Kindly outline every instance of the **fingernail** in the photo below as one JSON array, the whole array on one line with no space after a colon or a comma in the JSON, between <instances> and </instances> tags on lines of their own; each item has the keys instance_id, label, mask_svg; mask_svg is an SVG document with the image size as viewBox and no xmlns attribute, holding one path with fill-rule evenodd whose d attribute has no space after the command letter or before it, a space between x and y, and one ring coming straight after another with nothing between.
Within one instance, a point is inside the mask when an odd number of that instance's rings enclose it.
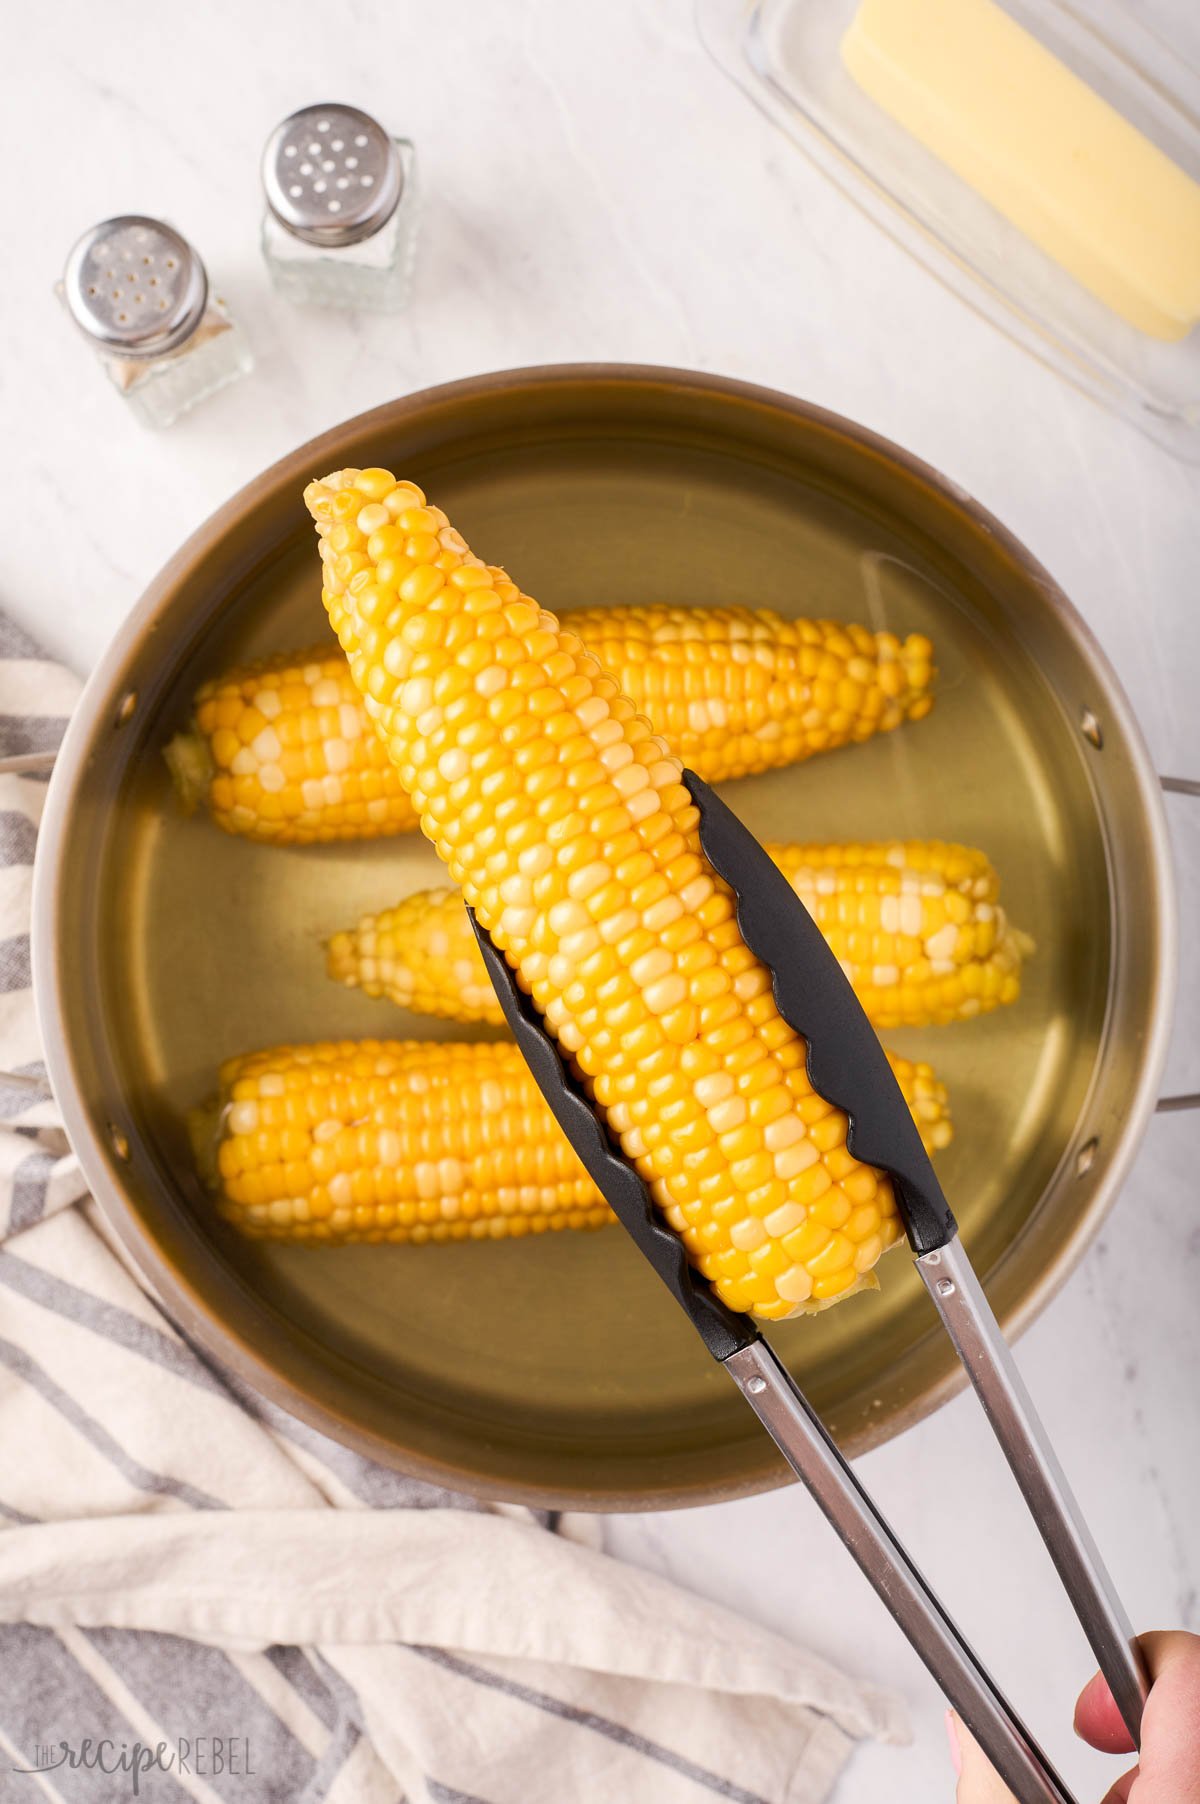
<instances>
[{"instance_id":1,"label":"fingernail","mask_svg":"<svg viewBox=\"0 0 1200 1804\"><path fill-rule=\"evenodd\" d=\"M960 1745L958 1737L956 1719L953 1711L948 1709L945 1714L945 1722L950 1755L956 1776L961 1778L962 1768L962 1758Z\"/></svg>"}]
</instances>

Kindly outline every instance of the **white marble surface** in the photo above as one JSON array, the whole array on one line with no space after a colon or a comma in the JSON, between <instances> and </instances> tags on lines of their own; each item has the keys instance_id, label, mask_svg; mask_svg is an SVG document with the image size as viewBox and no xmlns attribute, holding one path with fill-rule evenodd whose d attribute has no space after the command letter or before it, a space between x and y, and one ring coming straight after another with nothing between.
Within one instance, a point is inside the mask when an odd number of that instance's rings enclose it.
<instances>
[{"instance_id":1,"label":"white marble surface","mask_svg":"<svg viewBox=\"0 0 1200 1804\"><path fill-rule=\"evenodd\" d=\"M604 8L542 0L426 6L414 0L355 0L336 10L304 0L218 0L190 9L65 1L23 12L18 56L6 64L3 121L10 169L36 153L39 171L6 247L0 382L7 454L0 602L81 670L88 668L158 565L213 507L268 462L326 425L401 392L482 369L569 359L624 359L690 365L777 385L858 418L913 448L978 496L1030 545L1079 605L1122 672L1161 768L1200 775L1199 478L1034 364L949 296L857 215L706 60L685 0L610 0ZM1143 1625L1198 1622L1200 1454L1194 1383L1200 1340L1196 1117L1159 1117L1107 1230L1061 1297L1021 1344L1021 1361L1120 1583ZM915 1551L1087 1797L1099 1796L1106 1764L1072 1743L1068 1705L1089 1661L975 1410L962 1399L861 1468ZM863 1750L841 1785L838 1804L922 1804L952 1795L940 1700L805 1498L791 1490L740 1505L610 1522L611 1549L731 1603L906 1695L917 1734L912 1750ZM257 257L256 158L266 129L293 106L328 95L357 101L417 139L429 198L412 312L397 320L292 311L272 298ZM159 437L127 418L49 294L72 238L93 220L122 209L167 214L193 237L255 346L258 373ZM1199 1089L1200 808L1171 803L1190 941L1169 1084Z\"/></svg>"}]
</instances>

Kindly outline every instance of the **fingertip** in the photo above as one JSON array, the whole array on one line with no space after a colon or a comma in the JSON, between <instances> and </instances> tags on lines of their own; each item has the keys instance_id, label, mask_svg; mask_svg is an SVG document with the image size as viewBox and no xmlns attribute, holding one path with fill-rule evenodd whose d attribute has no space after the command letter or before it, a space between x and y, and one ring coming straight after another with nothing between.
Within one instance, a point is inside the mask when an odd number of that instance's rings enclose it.
<instances>
[{"instance_id":1,"label":"fingertip","mask_svg":"<svg viewBox=\"0 0 1200 1804\"><path fill-rule=\"evenodd\" d=\"M956 1778L960 1778L962 1773L962 1759L961 1748L958 1735L957 1720L954 1710L948 1709L945 1713L945 1725L949 1746L950 1756Z\"/></svg>"},{"instance_id":2,"label":"fingertip","mask_svg":"<svg viewBox=\"0 0 1200 1804\"><path fill-rule=\"evenodd\" d=\"M1133 1786L1139 1777L1139 1767L1134 1767L1119 1778L1105 1795L1102 1804L1129 1804Z\"/></svg>"},{"instance_id":3,"label":"fingertip","mask_svg":"<svg viewBox=\"0 0 1200 1804\"><path fill-rule=\"evenodd\" d=\"M1098 1751L1109 1753L1128 1753L1134 1751L1132 1740L1103 1674L1097 1673L1084 1688L1077 1701L1074 1714L1074 1728L1077 1735Z\"/></svg>"},{"instance_id":4,"label":"fingertip","mask_svg":"<svg viewBox=\"0 0 1200 1804\"><path fill-rule=\"evenodd\" d=\"M953 1724L954 1735L953 1750L957 1755L956 1771L958 1776L955 1804L1016 1804L1016 1800L995 1771L963 1721L952 1713L948 1713L948 1731Z\"/></svg>"}]
</instances>

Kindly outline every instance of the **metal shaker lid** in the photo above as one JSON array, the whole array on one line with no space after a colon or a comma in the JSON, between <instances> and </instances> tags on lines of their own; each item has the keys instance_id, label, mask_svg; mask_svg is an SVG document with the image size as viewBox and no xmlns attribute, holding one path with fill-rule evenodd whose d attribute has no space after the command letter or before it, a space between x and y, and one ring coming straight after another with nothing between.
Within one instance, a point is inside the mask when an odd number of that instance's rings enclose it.
<instances>
[{"instance_id":1,"label":"metal shaker lid","mask_svg":"<svg viewBox=\"0 0 1200 1804\"><path fill-rule=\"evenodd\" d=\"M405 175L397 147L383 127L371 116L352 106L331 103L306 107L290 115L272 133L263 152L262 176L268 207L279 222L294 235L314 245L337 248L371 237L388 222L400 201Z\"/></svg>"},{"instance_id":2,"label":"metal shaker lid","mask_svg":"<svg viewBox=\"0 0 1200 1804\"><path fill-rule=\"evenodd\" d=\"M204 316L208 295L207 275L199 255L182 235L164 223L146 216L128 215L105 220L84 233L70 252L63 278L63 297L74 321L93 340L107 350L130 358L152 358L178 348L190 337Z\"/></svg>"}]
</instances>

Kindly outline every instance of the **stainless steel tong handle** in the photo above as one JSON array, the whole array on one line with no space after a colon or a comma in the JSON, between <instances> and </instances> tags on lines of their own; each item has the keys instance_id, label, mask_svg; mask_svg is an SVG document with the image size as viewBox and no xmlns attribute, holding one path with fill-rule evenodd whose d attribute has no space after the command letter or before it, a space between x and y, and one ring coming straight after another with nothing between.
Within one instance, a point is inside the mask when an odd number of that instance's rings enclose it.
<instances>
[{"instance_id":1,"label":"stainless steel tong handle","mask_svg":"<svg viewBox=\"0 0 1200 1804\"><path fill-rule=\"evenodd\" d=\"M774 998L782 1016L807 1041L807 1069L813 1088L848 1117L847 1148L856 1158L889 1174L905 1232L924 1279L1036 1521L1135 1743L1139 1743L1142 1708L1148 1687L1137 1643L976 1277L958 1240L957 1223L873 1028L828 945L781 872L727 806L690 772L683 774L698 810L700 839L707 858L735 891L739 924L746 943L772 974Z\"/></svg>"},{"instance_id":2,"label":"stainless steel tong handle","mask_svg":"<svg viewBox=\"0 0 1200 1804\"><path fill-rule=\"evenodd\" d=\"M662 1219L641 1176L610 1139L532 1002L487 934L470 913L481 952L509 1026L539 1088L582 1163L645 1258L686 1313L713 1357L725 1366L791 1466L809 1490L934 1677L1023 1804L1073 1804L1060 1780L909 1558L801 1392L748 1317L727 1308L688 1262L681 1242Z\"/></svg>"},{"instance_id":3,"label":"stainless steel tong handle","mask_svg":"<svg viewBox=\"0 0 1200 1804\"><path fill-rule=\"evenodd\" d=\"M1141 1718L1150 1683L1139 1643L968 1256L957 1237L944 1246L919 1256L915 1262L1030 1510L1136 1748L1140 1743Z\"/></svg>"},{"instance_id":4,"label":"stainless steel tong handle","mask_svg":"<svg viewBox=\"0 0 1200 1804\"><path fill-rule=\"evenodd\" d=\"M1146 1683L1136 1642L969 1262L957 1240L957 1225L883 1050L835 957L781 872L732 812L690 771L682 774L698 810L702 851L736 894L738 922L745 942L770 973L778 1012L807 1043L807 1073L814 1090L847 1115L847 1147L854 1157L889 1174L909 1245L1044 1537L1073 1604L1137 1743ZM750 1322L724 1305L688 1263L681 1242L661 1219L641 1177L609 1138L534 1006L485 932L475 923L480 948L510 1027L539 1087L590 1175L638 1246L691 1319L713 1356L726 1366L787 1460L807 1486L941 1687L1022 1804L1071 1804L1070 1794L909 1559L800 1392Z\"/></svg>"},{"instance_id":5,"label":"stainless steel tong handle","mask_svg":"<svg viewBox=\"0 0 1200 1804\"><path fill-rule=\"evenodd\" d=\"M766 1342L757 1338L722 1361L792 1469L803 1482L929 1671L1021 1804L1075 1804L1071 1794L987 1673L855 1476L811 1406Z\"/></svg>"},{"instance_id":6,"label":"stainless steel tong handle","mask_svg":"<svg viewBox=\"0 0 1200 1804\"><path fill-rule=\"evenodd\" d=\"M910 1642L1020 1804L1071 1804L1071 1794L971 1649L852 1472L808 1402L768 1345L759 1339L722 1360L795 1473L800 1477ZM1149 1681L1140 1646L966 1252L958 1239L918 1257L915 1262L1015 1477L1136 1747Z\"/></svg>"}]
</instances>

